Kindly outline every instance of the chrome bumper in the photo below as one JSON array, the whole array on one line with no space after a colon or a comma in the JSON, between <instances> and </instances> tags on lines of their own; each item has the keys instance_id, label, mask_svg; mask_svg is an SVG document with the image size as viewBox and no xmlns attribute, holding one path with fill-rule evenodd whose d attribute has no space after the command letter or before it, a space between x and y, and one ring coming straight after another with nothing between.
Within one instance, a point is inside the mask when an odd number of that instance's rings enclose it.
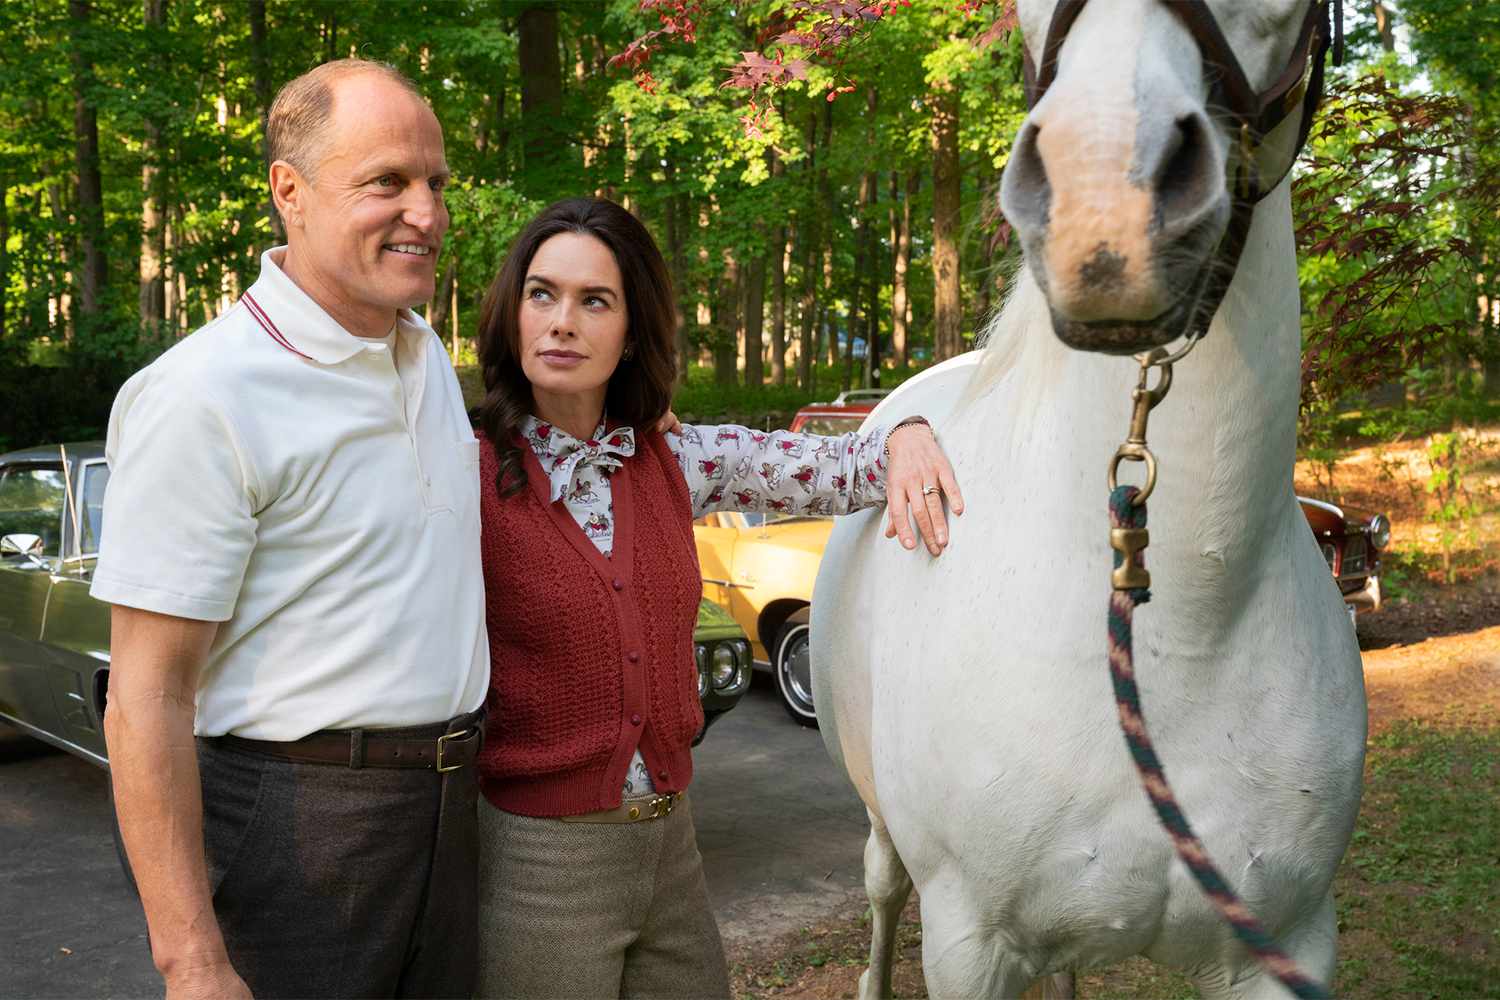
<instances>
[{"instance_id":1,"label":"chrome bumper","mask_svg":"<svg viewBox=\"0 0 1500 1000\"><path fill-rule=\"evenodd\" d=\"M1344 594L1343 598L1346 604L1356 612L1362 612L1378 610L1381 605L1382 598L1378 576L1372 576L1367 579L1365 586L1359 590Z\"/></svg>"}]
</instances>

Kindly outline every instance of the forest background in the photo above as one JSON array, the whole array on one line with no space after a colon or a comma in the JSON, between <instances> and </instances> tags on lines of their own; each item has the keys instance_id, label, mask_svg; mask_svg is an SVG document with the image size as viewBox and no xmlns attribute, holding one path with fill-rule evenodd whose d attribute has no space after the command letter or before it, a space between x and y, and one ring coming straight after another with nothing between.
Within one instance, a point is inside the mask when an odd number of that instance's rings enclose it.
<instances>
[{"instance_id":1,"label":"forest background","mask_svg":"<svg viewBox=\"0 0 1500 1000\"><path fill-rule=\"evenodd\" d=\"M667 256L678 292L684 384L676 408L699 418L782 419L803 402L855 385L896 382L913 370L969 348L1003 298L1019 253L996 206L996 187L1023 110L1020 39L1002 0L411 0L32 0L0 6L0 449L101 434L114 390L129 372L232 305L257 274L259 254L281 240L266 194L262 121L278 86L320 61L352 55L391 62L419 83L446 128L452 222L428 316L464 371L479 300L521 223L558 197L594 192L621 201L650 226ZM1316 459L1348 425L1351 406L1368 434L1390 438L1479 427L1500 381L1492 268L1500 234L1500 6L1477 0L1345 0L1349 58L1330 73L1326 106L1295 178L1304 308L1304 449ZM1372 425L1370 399L1392 403Z\"/></svg>"}]
</instances>

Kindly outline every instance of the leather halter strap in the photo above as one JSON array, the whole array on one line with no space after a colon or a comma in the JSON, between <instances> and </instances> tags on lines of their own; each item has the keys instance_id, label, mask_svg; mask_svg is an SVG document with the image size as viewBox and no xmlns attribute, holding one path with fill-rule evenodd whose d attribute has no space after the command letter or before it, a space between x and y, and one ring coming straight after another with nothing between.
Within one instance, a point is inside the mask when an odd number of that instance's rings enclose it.
<instances>
[{"instance_id":1,"label":"leather halter strap","mask_svg":"<svg viewBox=\"0 0 1500 1000\"><path fill-rule=\"evenodd\" d=\"M1255 205L1284 180L1306 140L1322 93L1325 57L1331 45L1336 65L1343 62L1342 6L1339 0L1310 0L1294 48L1285 68L1265 91L1256 93L1205 0L1164 0L1165 5L1184 24L1200 50L1206 74L1213 82L1209 101L1224 110L1238 125L1238 150L1230 192L1233 208L1228 226L1215 253L1220 265L1214 268L1200 296L1197 314L1185 336L1201 336L1206 330L1234 275L1248 233ZM1058 0L1048 29L1039 67L1032 62L1029 50L1023 48L1026 96L1029 108L1039 102L1055 79L1062 45L1087 0ZM1299 113L1298 134L1284 171L1269 185L1262 182L1255 159L1266 137L1295 111ZM1330 5L1333 13L1334 29L1329 28Z\"/></svg>"}]
</instances>

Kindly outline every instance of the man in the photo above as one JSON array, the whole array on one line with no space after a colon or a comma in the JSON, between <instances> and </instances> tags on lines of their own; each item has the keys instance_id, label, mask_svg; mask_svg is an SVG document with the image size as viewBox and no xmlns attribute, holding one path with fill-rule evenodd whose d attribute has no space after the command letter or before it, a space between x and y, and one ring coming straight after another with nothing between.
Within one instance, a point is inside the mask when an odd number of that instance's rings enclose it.
<instances>
[{"instance_id":1,"label":"man","mask_svg":"<svg viewBox=\"0 0 1500 1000\"><path fill-rule=\"evenodd\" d=\"M413 85L389 67L356 59L324 64L283 87L269 114L270 185L289 240L263 256L261 276L235 307L135 375L119 392L109 428L110 485L93 595L113 604L112 665L106 728L119 822L169 997L464 996L472 990L475 940L475 754L489 672L478 542L478 451L455 376L433 331L408 308L433 296L436 261L449 220L441 192L448 177L440 125Z\"/></svg>"}]
</instances>

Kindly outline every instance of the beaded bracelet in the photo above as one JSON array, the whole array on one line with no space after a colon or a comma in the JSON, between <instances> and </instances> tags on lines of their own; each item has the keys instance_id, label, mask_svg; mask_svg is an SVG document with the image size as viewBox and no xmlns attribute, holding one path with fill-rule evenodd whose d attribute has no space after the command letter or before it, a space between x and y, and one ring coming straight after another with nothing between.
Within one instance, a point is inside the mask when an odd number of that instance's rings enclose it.
<instances>
[{"instance_id":1,"label":"beaded bracelet","mask_svg":"<svg viewBox=\"0 0 1500 1000\"><path fill-rule=\"evenodd\" d=\"M905 426L921 424L931 429L930 423L925 417L915 415L906 418L897 423L887 434L883 449L883 454L886 459L890 459L889 443L890 437L898 430Z\"/></svg>"}]
</instances>

